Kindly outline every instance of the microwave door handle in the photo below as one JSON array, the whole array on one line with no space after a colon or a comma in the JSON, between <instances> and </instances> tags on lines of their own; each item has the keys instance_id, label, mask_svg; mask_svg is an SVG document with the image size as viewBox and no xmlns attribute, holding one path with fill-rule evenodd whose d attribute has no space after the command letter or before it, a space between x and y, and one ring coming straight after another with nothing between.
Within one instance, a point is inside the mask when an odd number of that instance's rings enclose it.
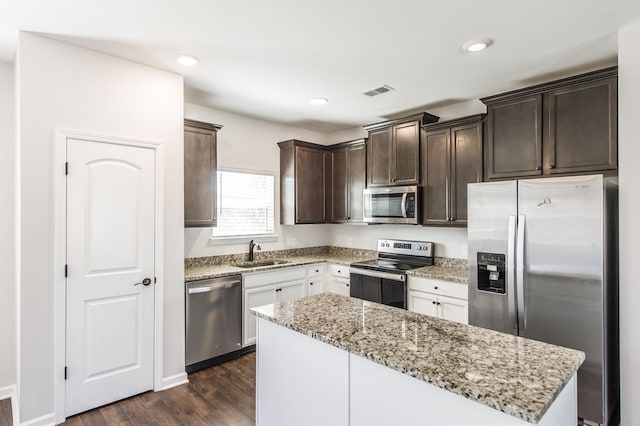
<instances>
[{"instance_id":1,"label":"microwave door handle","mask_svg":"<svg viewBox=\"0 0 640 426\"><path fill-rule=\"evenodd\" d=\"M407 210L406 206L407 200L407 192L404 192L402 196L401 207L402 218L407 218Z\"/></svg>"}]
</instances>

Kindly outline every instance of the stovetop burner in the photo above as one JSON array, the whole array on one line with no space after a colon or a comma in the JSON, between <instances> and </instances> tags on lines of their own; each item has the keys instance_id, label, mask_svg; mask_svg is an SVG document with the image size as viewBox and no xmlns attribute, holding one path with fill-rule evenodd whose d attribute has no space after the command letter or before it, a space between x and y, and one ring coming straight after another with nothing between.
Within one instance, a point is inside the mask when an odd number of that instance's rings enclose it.
<instances>
[{"instance_id":1,"label":"stovetop burner","mask_svg":"<svg viewBox=\"0 0 640 426\"><path fill-rule=\"evenodd\" d=\"M411 263L394 259L379 258L368 261L353 263L352 266L365 267L398 271L405 271L418 268L429 265L424 263Z\"/></svg>"}]
</instances>

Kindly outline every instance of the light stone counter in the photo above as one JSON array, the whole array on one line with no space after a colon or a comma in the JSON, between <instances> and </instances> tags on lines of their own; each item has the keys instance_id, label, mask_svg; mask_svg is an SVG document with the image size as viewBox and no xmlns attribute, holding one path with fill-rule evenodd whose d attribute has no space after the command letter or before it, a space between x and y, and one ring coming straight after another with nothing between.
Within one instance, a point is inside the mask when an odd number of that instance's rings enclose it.
<instances>
[{"instance_id":1,"label":"light stone counter","mask_svg":"<svg viewBox=\"0 0 640 426\"><path fill-rule=\"evenodd\" d=\"M371 259L375 259L376 255L364 252L355 254L351 253L324 253L304 255L296 255L292 256L284 255L277 257L277 260L285 261L287 263L251 268L241 268L232 264L214 264L194 265L185 267L184 278L186 282L221 277L238 274L245 274L253 272L267 271L275 269L289 268L297 266L311 265L315 263L336 263L342 265L348 265L355 262L360 262ZM263 258L259 260L268 260L268 258ZM243 263L241 260L234 263Z\"/></svg>"},{"instance_id":2,"label":"light stone counter","mask_svg":"<svg viewBox=\"0 0 640 426\"><path fill-rule=\"evenodd\" d=\"M261 318L369 360L530 423L538 423L583 362L585 353L574 350L440 319L370 302L329 293L317 295L252 309L253 314Z\"/></svg>"}]
</instances>

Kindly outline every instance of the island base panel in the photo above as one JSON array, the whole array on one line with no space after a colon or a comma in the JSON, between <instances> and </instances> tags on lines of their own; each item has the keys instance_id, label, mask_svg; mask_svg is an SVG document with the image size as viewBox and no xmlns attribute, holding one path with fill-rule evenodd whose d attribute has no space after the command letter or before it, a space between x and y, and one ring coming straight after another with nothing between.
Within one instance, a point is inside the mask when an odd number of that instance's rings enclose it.
<instances>
[{"instance_id":1,"label":"island base panel","mask_svg":"<svg viewBox=\"0 0 640 426\"><path fill-rule=\"evenodd\" d=\"M349 381L349 353L304 335L282 327L264 319L257 318L257 329L256 414L256 425L261 426L301 426L348 425Z\"/></svg>"},{"instance_id":2,"label":"island base panel","mask_svg":"<svg viewBox=\"0 0 640 426\"><path fill-rule=\"evenodd\" d=\"M351 353L350 364L350 426L369 426L397 424L405 426L454 425L470 424L480 425L507 426L532 425L530 423L489 407L424 382ZM575 374L539 422L537 426L577 425L577 399Z\"/></svg>"}]
</instances>

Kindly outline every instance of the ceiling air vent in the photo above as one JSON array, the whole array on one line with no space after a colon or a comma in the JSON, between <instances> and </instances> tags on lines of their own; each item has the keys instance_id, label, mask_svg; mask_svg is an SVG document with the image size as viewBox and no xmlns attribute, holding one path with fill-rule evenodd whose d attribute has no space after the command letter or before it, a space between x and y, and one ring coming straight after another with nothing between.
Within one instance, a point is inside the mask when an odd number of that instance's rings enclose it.
<instances>
[{"instance_id":1,"label":"ceiling air vent","mask_svg":"<svg viewBox=\"0 0 640 426\"><path fill-rule=\"evenodd\" d=\"M383 86L364 92L364 95L371 97L375 96L391 91L395 90L395 89L387 85L381 85Z\"/></svg>"}]
</instances>

